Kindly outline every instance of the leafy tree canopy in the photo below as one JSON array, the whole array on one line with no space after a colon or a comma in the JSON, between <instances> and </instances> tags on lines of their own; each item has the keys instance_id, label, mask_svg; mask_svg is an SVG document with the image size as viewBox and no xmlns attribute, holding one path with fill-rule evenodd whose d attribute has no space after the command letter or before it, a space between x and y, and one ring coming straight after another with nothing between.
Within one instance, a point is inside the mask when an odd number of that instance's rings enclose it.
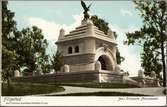
<instances>
[{"instance_id":1,"label":"leafy tree canopy","mask_svg":"<svg viewBox=\"0 0 167 107\"><path fill-rule=\"evenodd\" d=\"M28 71L32 72L37 69L37 65L40 65L45 73L49 71L49 64L48 55L46 55L46 52L45 52L48 45L47 41L42 33L42 30L35 26L24 28L23 29L19 31L16 26L16 21L13 19L15 14L8 9L7 6L8 2L6 1L2 1L2 66L3 76L2 76L4 80L9 80L9 79L12 75L14 70L20 70L20 68L25 67L29 68L28 69Z\"/></svg>"},{"instance_id":2,"label":"leafy tree canopy","mask_svg":"<svg viewBox=\"0 0 167 107\"><path fill-rule=\"evenodd\" d=\"M107 34L109 29L108 24L106 21L100 18L97 18L99 17L95 15L91 17L91 19L93 22L95 26L99 28L99 30L103 31L106 35Z\"/></svg>"},{"instance_id":3,"label":"leafy tree canopy","mask_svg":"<svg viewBox=\"0 0 167 107\"><path fill-rule=\"evenodd\" d=\"M59 72L63 64L63 58L60 52L58 50L57 52L54 56L53 54L53 60L51 60L52 66L52 68L57 72L58 70Z\"/></svg>"},{"instance_id":4,"label":"leafy tree canopy","mask_svg":"<svg viewBox=\"0 0 167 107\"><path fill-rule=\"evenodd\" d=\"M126 33L127 39L125 42L125 44L129 45L140 44L143 48L143 52L141 55L141 65L144 69L144 73L147 75L151 75L151 71L155 71L158 77L160 78L160 73L162 69L163 71L164 83L166 79L165 74L165 63L164 46L165 36L163 32L165 32L165 28L167 24L167 16L166 5L165 1L151 0L135 0L134 2L136 6L137 10L139 10L141 14L140 14L143 20L143 27L138 31L136 31L132 33Z\"/></svg>"},{"instance_id":5,"label":"leafy tree canopy","mask_svg":"<svg viewBox=\"0 0 167 107\"><path fill-rule=\"evenodd\" d=\"M14 17L14 13L7 9L7 5L8 3L7 1L3 1L2 4L2 78L3 80L7 80L8 82L8 84L9 86L10 78L12 75L12 70L13 70L17 68L17 64L16 57L18 56L16 52L17 51L14 51L12 47L12 43L13 43L11 39L13 35L12 35L14 31L15 33L16 27L16 23L13 19Z\"/></svg>"}]
</instances>

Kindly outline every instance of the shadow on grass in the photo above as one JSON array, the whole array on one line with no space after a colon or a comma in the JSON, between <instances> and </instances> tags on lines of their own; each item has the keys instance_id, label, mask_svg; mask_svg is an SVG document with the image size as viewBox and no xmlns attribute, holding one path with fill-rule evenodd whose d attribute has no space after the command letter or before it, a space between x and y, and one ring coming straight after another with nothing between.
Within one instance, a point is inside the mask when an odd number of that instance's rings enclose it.
<instances>
[{"instance_id":1,"label":"shadow on grass","mask_svg":"<svg viewBox=\"0 0 167 107\"><path fill-rule=\"evenodd\" d=\"M30 83L12 83L10 87L8 88L6 83L2 83L2 96L19 96L30 95L41 94L55 92L61 92L65 90L64 88L57 85L40 84Z\"/></svg>"},{"instance_id":2,"label":"shadow on grass","mask_svg":"<svg viewBox=\"0 0 167 107\"><path fill-rule=\"evenodd\" d=\"M87 93L74 93L68 94L54 95L47 95L50 96L147 96L149 95L135 94L130 93L116 92L89 92Z\"/></svg>"},{"instance_id":3,"label":"shadow on grass","mask_svg":"<svg viewBox=\"0 0 167 107\"><path fill-rule=\"evenodd\" d=\"M140 87L135 85L123 83L62 83L58 85L74 86L80 87L95 88L138 88Z\"/></svg>"}]
</instances>

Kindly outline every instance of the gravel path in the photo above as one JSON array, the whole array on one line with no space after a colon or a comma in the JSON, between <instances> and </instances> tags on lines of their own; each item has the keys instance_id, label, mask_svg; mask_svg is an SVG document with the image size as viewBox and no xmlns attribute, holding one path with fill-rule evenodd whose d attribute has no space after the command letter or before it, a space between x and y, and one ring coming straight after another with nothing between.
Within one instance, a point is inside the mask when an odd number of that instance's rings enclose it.
<instances>
[{"instance_id":1,"label":"gravel path","mask_svg":"<svg viewBox=\"0 0 167 107\"><path fill-rule=\"evenodd\" d=\"M166 88L162 87L158 87L144 88L133 88L119 89L120 88L116 89L112 89L96 88L86 88L82 87L66 86L62 86L66 89L65 90L64 92L58 92L54 93L53 91L53 93L45 94L38 94L41 95L59 95L64 94L77 93L81 93L96 92L122 92L129 93L138 94L151 95L156 96L160 96L164 95L163 92L163 90Z\"/></svg>"}]
</instances>

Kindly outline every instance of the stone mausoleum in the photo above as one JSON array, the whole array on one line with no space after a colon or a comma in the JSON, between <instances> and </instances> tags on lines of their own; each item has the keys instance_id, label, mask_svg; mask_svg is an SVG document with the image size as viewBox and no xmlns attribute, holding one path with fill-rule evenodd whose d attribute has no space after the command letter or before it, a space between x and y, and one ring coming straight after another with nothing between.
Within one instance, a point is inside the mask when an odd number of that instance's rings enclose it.
<instances>
[{"instance_id":1,"label":"stone mausoleum","mask_svg":"<svg viewBox=\"0 0 167 107\"><path fill-rule=\"evenodd\" d=\"M82 20L82 21L80 26L76 27L76 29L65 35L65 30L61 28L58 40L56 43L58 47L58 51L62 53L64 65L61 70L60 72L64 73L64 75L69 74L78 75L78 81L93 82L120 82L124 82L128 81L135 82L129 78L127 80L126 78L127 76L122 73L116 61L116 49L117 45L115 36L115 32L114 32L110 30L108 34L104 34L104 32L99 30L93 23L90 19L84 20L86 19Z\"/></svg>"}]
</instances>

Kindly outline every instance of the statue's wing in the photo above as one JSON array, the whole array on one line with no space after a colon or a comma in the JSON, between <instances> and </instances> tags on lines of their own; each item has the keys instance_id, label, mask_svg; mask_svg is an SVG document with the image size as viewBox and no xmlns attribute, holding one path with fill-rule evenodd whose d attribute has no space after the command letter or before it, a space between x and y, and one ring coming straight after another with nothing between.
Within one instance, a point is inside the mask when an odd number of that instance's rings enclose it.
<instances>
[{"instance_id":1,"label":"statue's wing","mask_svg":"<svg viewBox=\"0 0 167 107\"><path fill-rule=\"evenodd\" d=\"M85 2L84 4L83 0L81 0L81 4L84 10L85 10L89 9L87 8Z\"/></svg>"},{"instance_id":2,"label":"statue's wing","mask_svg":"<svg viewBox=\"0 0 167 107\"><path fill-rule=\"evenodd\" d=\"M88 10L90 8L93 2L88 6Z\"/></svg>"}]
</instances>

